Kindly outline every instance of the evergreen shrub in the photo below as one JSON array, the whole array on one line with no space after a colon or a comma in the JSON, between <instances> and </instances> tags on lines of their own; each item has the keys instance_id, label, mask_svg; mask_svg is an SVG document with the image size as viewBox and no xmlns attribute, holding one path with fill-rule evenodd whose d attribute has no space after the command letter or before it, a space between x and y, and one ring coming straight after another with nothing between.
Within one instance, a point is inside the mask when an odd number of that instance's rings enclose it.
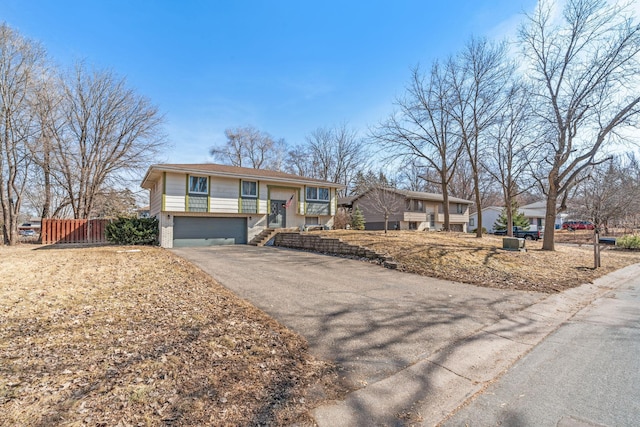
<instances>
[{"instance_id":1,"label":"evergreen shrub","mask_svg":"<svg viewBox=\"0 0 640 427\"><path fill-rule=\"evenodd\" d=\"M154 218L119 217L115 220L106 226L106 239L111 242L122 245L155 245L158 241L158 220Z\"/></svg>"}]
</instances>

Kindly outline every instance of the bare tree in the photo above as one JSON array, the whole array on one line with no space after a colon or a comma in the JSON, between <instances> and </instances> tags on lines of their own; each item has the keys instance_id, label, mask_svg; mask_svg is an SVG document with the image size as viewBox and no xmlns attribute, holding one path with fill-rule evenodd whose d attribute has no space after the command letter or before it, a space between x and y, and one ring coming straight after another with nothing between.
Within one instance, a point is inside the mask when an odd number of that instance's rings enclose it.
<instances>
[{"instance_id":1,"label":"bare tree","mask_svg":"<svg viewBox=\"0 0 640 427\"><path fill-rule=\"evenodd\" d=\"M623 212L617 217L612 225L618 227L622 227L626 229L636 230L640 229L640 160L634 152L628 152L622 158L620 167L625 177L624 181L625 185L620 191L627 193L631 198L624 207Z\"/></svg>"},{"instance_id":2,"label":"bare tree","mask_svg":"<svg viewBox=\"0 0 640 427\"><path fill-rule=\"evenodd\" d=\"M352 194L357 195L361 195L370 190L371 187L375 186L379 186L392 188L396 188L397 184L394 180L387 177L383 171L380 171L376 173L371 170L365 171L359 171L356 175L353 182Z\"/></svg>"},{"instance_id":3,"label":"bare tree","mask_svg":"<svg viewBox=\"0 0 640 427\"><path fill-rule=\"evenodd\" d=\"M40 167L30 169L30 185L25 189L23 206L34 212L45 212L46 216L41 218L63 218L72 217L73 213L69 199L62 186L58 185L55 179L55 174L53 169L50 176L51 180L48 192L46 188L43 169Z\"/></svg>"},{"instance_id":4,"label":"bare tree","mask_svg":"<svg viewBox=\"0 0 640 427\"><path fill-rule=\"evenodd\" d=\"M15 245L18 240L18 217L27 183L31 158L28 147L30 141L37 132L37 123L33 114L33 97L38 74L45 60L45 52L39 45L23 37L5 24L0 24L0 200L2 211L2 227L4 244Z\"/></svg>"},{"instance_id":5,"label":"bare tree","mask_svg":"<svg viewBox=\"0 0 640 427\"><path fill-rule=\"evenodd\" d=\"M164 141L161 131L162 118L157 109L149 100L127 87L126 82L109 72L97 70L89 70L82 64L77 64L72 77L64 85L64 127L56 136L53 152L57 180L64 189L72 207L74 218L90 218L93 214L97 195L110 187L127 172L138 170L147 166Z\"/></svg>"},{"instance_id":6,"label":"bare tree","mask_svg":"<svg viewBox=\"0 0 640 427\"><path fill-rule=\"evenodd\" d=\"M395 189L379 185L375 185L371 189L369 193L367 193L370 204L373 210L383 216L384 220L384 231L387 235L389 217L394 214L398 213L402 207L403 198L399 196Z\"/></svg>"},{"instance_id":7,"label":"bare tree","mask_svg":"<svg viewBox=\"0 0 640 427\"><path fill-rule=\"evenodd\" d=\"M310 158L309 151L304 145L296 145L288 151L284 169L286 171L301 176L310 177L314 177L315 168L314 163Z\"/></svg>"},{"instance_id":8,"label":"bare tree","mask_svg":"<svg viewBox=\"0 0 640 427\"><path fill-rule=\"evenodd\" d=\"M120 216L130 216L136 214L136 203L135 196L131 190L127 189L122 190L110 189L110 188L96 194L94 208L95 216L99 218L114 218Z\"/></svg>"},{"instance_id":9,"label":"bare tree","mask_svg":"<svg viewBox=\"0 0 640 427\"><path fill-rule=\"evenodd\" d=\"M370 163L366 145L355 130L348 128L346 123L332 128L318 128L309 134L304 145L298 146L289 151L287 166L288 171L310 177L338 183L345 185L345 189L341 191L341 195L346 195L350 193L355 178L358 173L366 170Z\"/></svg>"},{"instance_id":10,"label":"bare tree","mask_svg":"<svg viewBox=\"0 0 640 427\"><path fill-rule=\"evenodd\" d=\"M357 187L359 190L358 194L362 194L362 203L367 205L368 209L382 216L384 223L384 232L387 233L388 229L388 223L390 216L399 213L404 207L404 198L395 187L395 183L389 181L382 171L377 174L369 170L367 173L359 173L358 178Z\"/></svg>"},{"instance_id":11,"label":"bare tree","mask_svg":"<svg viewBox=\"0 0 640 427\"><path fill-rule=\"evenodd\" d=\"M461 198L469 200L473 199L475 192L475 188L474 175L477 179L479 188L480 186L481 175L484 171L478 169L477 176L471 163L467 157L461 156L458 162L449 186L449 195L455 197Z\"/></svg>"},{"instance_id":12,"label":"bare tree","mask_svg":"<svg viewBox=\"0 0 640 427\"><path fill-rule=\"evenodd\" d=\"M247 167L257 169L263 169L278 170L282 169L282 164L285 151L285 145L284 140L276 140L270 135L251 126L247 126L225 129L225 135L227 139L225 144L211 148L210 153L216 161L240 167Z\"/></svg>"},{"instance_id":13,"label":"bare tree","mask_svg":"<svg viewBox=\"0 0 640 427\"><path fill-rule=\"evenodd\" d=\"M486 133L500 111L505 100L503 92L513 71L513 67L506 61L506 44L494 45L483 39L472 39L458 56L450 59L447 65L453 96L453 102L449 111L457 125L457 131L467 154L467 162L470 169L473 186L473 196L478 207L482 204L481 159L484 154L484 147L488 141ZM476 237L482 237L482 211L480 207L477 212L477 220Z\"/></svg>"},{"instance_id":14,"label":"bare tree","mask_svg":"<svg viewBox=\"0 0 640 427\"><path fill-rule=\"evenodd\" d=\"M413 160L402 166L399 171L396 178L400 187L400 188L412 191L428 191L427 183L428 177L428 169L417 160Z\"/></svg>"},{"instance_id":15,"label":"bare tree","mask_svg":"<svg viewBox=\"0 0 640 427\"><path fill-rule=\"evenodd\" d=\"M554 224L558 201L567 191L584 169L606 160L605 148L623 128L637 124L640 99L638 92L640 37L640 27L634 23L625 6L609 5L605 0L567 0L561 17L557 20L552 4L542 0L533 14L527 16L527 21L520 31L520 37L529 67L528 72L533 84L536 107L543 132L538 142L545 145L545 163L537 175L546 196L546 224ZM545 227L543 250L554 250L554 227Z\"/></svg>"},{"instance_id":16,"label":"bare tree","mask_svg":"<svg viewBox=\"0 0 640 427\"><path fill-rule=\"evenodd\" d=\"M338 160L334 152L335 141L332 129L328 128L318 128L306 136L304 148L307 152L311 173L311 177L326 180L330 180L332 176L337 169L337 164Z\"/></svg>"},{"instance_id":17,"label":"bare tree","mask_svg":"<svg viewBox=\"0 0 640 427\"><path fill-rule=\"evenodd\" d=\"M495 180L500 185L504 207L514 206L517 196L530 189L531 185L526 182L527 173L530 169L530 164L538 161L536 155L537 147L535 143L530 140L532 133L530 129L532 114L528 91L523 84L514 84L506 94L506 102L489 131L490 137L493 142L493 149L488 151L483 158L482 166ZM512 209L506 209L507 235L513 237L513 213Z\"/></svg>"},{"instance_id":18,"label":"bare tree","mask_svg":"<svg viewBox=\"0 0 640 427\"><path fill-rule=\"evenodd\" d=\"M601 264L599 245L599 239L600 231L604 228L606 233L609 224L622 219L630 206L638 207L638 199L640 195L640 184L632 169L637 166L634 157L629 158L626 166L620 157L614 157L609 162L588 168L584 170L585 175L577 186L574 198L576 205L574 212L582 218L592 221L594 225L594 268L599 268Z\"/></svg>"},{"instance_id":19,"label":"bare tree","mask_svg":"<svg viewBox=\"0 0 640 427\"><path fill-rule=\"evenodd\" d=\"M41 170L41 174L37 175L42 178L42 187L36 192L41 193L42 199L40 205L41 218L48 218L52 216L52 204L54 200L53 192L55 191L52 181L55 177L52 162L52 152L54 148L54 141L60 134L65 124L62 107L64 99L63 89L64 85L58 75L51 70L41 70L39 84L35 93L34 111L38 124L38 134L33 140L29 147L33 161ZM53 206L53 214L59 212L62 206ZM67 206L70 200L66 199L62 204ZM36 195L32 194L32 198Z\"/></svg>"},{"instance_id":20,"label":"bare tree","mask_svg":"<svg viewBox=\"0 0 640 427\"><path fill-rule=\"evenodd\" d=\"M452 98L451 88L444 71L436 61L427 76L423 76L418 67L414 69L405 97L397 99L395 104L398 111L372 131L372 138L379 143L381 148L390 153L386 160L400 160L405 164L415 161L420 161L434 171L443 196L443 207L444 219L443 230L448 231L450 227L449 198L449 185L454 175L455 169L464 149L460 139L453 131L454 124L450 114Z\"/></svg>"}]
</instances>

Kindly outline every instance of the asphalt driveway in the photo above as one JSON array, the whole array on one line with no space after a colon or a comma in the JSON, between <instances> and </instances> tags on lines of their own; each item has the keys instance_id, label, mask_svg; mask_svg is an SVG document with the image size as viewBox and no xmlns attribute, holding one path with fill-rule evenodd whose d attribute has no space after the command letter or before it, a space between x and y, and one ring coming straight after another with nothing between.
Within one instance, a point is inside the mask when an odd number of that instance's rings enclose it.
<instances>
[{"instance_id":1,"label":"asphalt driveway","mask_svg":"<svg viewBox=\"0 0 640 427\"><path fill-rule=\"evenodd\" d=\"M543 299L545 294L483 288L389 270L366 262L280 248L237 245L219 247L174 249L173 252L197 265L226 287L263 310L308 340L312 353L321 358L338 362L348 384L355 389L382 380L422 360L456 341L464 339L477 331Z\"/></svg>"}]
</instances>

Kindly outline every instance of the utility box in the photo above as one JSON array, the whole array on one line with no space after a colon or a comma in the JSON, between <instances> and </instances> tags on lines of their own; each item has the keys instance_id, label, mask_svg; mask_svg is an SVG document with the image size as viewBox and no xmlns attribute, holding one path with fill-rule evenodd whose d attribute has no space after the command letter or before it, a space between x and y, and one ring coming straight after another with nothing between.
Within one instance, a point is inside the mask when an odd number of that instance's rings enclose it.
<instances>
[{"instance_id":1,"label":"utility box","mask_svg":"<svg viewBox=\"0 0 640 427\"><path fill-rule=\"evenodd\" d=\"M526 251L525 244L525 239L521 238L509 237L504 237L503 240L503 249L513 251Z\"/></svg>"}]
</instances>

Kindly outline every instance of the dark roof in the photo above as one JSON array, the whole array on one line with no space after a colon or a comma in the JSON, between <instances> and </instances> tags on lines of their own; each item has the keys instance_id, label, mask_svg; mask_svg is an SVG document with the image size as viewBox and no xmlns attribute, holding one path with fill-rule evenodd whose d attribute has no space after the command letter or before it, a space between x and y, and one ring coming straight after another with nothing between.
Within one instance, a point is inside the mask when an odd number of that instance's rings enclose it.
<instances>
[{"instance_id":1,"label":"dark roof","mask_svg":"<svg viewBox=\"0 0 640 427\"><path fill-rule=\"evenodd\" d=\"M403 196L409 199L415 199L431 201L443 201L443 195L438 193L434 193L422 192L398 189L390 188L386 189L395 193ZM338 205L351 205L353 201L359 198L363 195L367 193L368 191L356 196L347 197L338 199ZM449 202L458 203L468 204L472 204L475 202L468 200L449 196Z\"/></svg>"},{"instance_id":2,"label":"dark roof","mask_svg":"<svg viewBox=\"0 0 640 427\"><path fill-rule=\"evenodd\" d=\"M403 195L408 198L417 199L421 199L435 201L443 201L443 195L439 193L433 193L423 192L404 190L394 190L398 193ZM475 202L460 198L449 196L449 201L451 202L468 204L472 204Z\"/></svg>"},{"instance_id":3,"label":"dark roof","mask_svg":"<svg viewBox=\"0 0 640 427\"><path fill-rule=\"evenodd\" d=\"M156 174L162 172L194 173L199 173L217 176L242 177L261 179L271 179L275 181L322 185L335 188L343 188L343 185L319 179L309 178L283 172L264 169L257 169L209 163L203 164L158 164L150 166L142 182L141 186L144 188L149 188L148 182L157 180Z\"/></svg>"},{"instance_id":4,"label":"dark roof","mask_svg":"<svg viewBox=\"0 0 640 427\"><path fill-rule=\"evenodd\" d=\"M348 206L352 204L353 200L354 200L359 196L349 196L347 197L340 197L337 202L339 206Z\"/></svg>"}]
</instances>

